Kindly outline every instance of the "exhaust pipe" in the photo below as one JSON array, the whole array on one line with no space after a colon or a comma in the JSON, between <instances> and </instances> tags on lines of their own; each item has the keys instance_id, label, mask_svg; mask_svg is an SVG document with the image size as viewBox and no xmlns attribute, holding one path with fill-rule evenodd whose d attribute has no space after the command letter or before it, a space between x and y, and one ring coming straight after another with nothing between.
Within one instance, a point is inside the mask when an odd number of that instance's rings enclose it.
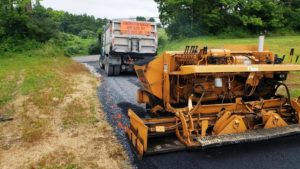
<instances>
[{"instance_id":1,"label":"exhaust pipe","mask_svg":"<svg viewBox=\"0 0 300 169\"><path fill-rule=\"evenodd\" d=\"M263 52L264 50L264 44L265 36L259 36L259 41L258 48L258 52Z\"/></svg>"}]
</instances>

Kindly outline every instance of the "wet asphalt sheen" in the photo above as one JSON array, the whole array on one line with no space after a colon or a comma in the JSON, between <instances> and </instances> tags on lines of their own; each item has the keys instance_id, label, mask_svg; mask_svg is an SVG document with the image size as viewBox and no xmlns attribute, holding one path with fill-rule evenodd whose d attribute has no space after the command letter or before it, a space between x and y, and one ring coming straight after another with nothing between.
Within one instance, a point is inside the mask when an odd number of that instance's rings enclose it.
<instances>
[{"instance_id":1,"label":"wet asphalt sheen","mask_svg":"<svg viewBox=\"0 0 300 169\"><path fill-rule=\"evenodd\" d=\"M117 137L126 150L133 164L134 168L145 169L153 169L157 168L168 169L300 169L300 135L259 142L234 145L203 150L184 151L145 157L140 161L133 152L124 132L124 128L129 124L127 117L127 110L130 108L142 115L145 110L143 105L138 105L136 102L136 91L139 87L139 83L134 74L123 74L118 77L107 77L104 72L100 70L96 60L97 60L98 56L91 56L87 57L75 58L79 62L88 64L96 69L95 70L102 76L102 83L98 90L98 95L104 110L107 114L107 121L114 127Z\"/></svg>"}]
</instances>

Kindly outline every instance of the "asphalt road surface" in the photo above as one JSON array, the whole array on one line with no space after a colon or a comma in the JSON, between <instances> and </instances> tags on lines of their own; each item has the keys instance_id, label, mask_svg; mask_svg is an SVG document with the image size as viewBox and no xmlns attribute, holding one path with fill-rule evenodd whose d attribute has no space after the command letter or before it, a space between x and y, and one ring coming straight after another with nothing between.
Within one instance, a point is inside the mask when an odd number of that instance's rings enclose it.
<instances>
[{"instance_id":1,"label":"asphalt road surface","mask_svg":"<svg viewBox=\"0 0 300 169\"><path fill-rule=\"evenodd\" d=\"M136 104L136 91L139 86L139 82L134 74L123 74L118 77L107 77L102 69L100 71L97 61L99 56L89 56L87 57L77 57L76 60L89 66L92 72L101 74L102 84L98 90L99 98L107 115L107 119L109 122L115 129L118 138L125 148L135 168L146 169L158 168L167 169L190 169L236 169L234 168L243 169L296 169L300 168L300 136L294 136L259 142L234 145L204 150L184 151L145 157L141 160L138 160L131 148L126 137L125 138L124 127L128 125L127 112L128 108L132 109L136 112L143 114L145 106Z\"/></svg>"}]
</instances>

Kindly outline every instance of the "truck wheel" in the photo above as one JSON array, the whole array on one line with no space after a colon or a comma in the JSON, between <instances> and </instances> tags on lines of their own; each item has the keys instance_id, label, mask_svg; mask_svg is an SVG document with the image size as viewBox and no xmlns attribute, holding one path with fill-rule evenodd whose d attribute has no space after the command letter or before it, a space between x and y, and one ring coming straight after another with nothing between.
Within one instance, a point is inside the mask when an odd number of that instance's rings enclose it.
<instances>
[{"instance_id":1,"label":"truck wheel","mask_svg":"<svg viewBox=\"0 0 300 169\"><path fill-rule=\"evenodd\" d=\"M148 102L145 106L146 111L149 113L151 112L149 111L153 108L152 107Z\"/></svg>"},{"instance_id":2,"label":"truck wheel","mask_svg":"<svg viewBox=\"0 0 300 169\"><path fill-rule=\"evenodd\" d=\"M112 76L114 73L114 66L110 64L106 64L108 65L105 65L105 71L107 75L108 76Z\"/></svg>"},{"instance_id":3,"label":"truck wheel","mask_svg":"<svg viewBox=\"0 0 300 169\"><path fill-rule=\"evenodd\" d=\"M115 65L114 68L114 74L115 76L119 76L120 74L120 65Z\"/></svg>"},{"instance_id":4,"label":"truck wheel","mask_svg":"<svg viewBox=\"0 0 300 169\"><path fill-rule=\"evenodd\" d=\"M103 68L105 67L102 60L101 59L100 57L99 61L99 65L101 69L105 69Z\"/></svg>"}]
</instances>

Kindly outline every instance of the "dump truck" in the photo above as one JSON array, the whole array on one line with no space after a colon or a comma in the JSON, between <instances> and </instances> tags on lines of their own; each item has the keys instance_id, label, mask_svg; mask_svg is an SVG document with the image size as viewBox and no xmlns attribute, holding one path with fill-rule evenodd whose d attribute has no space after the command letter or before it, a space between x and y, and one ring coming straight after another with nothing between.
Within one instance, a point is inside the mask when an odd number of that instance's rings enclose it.
<instances>
[{"instance_id":1,"label":"dump truck","mask_svg":"<svg viewBox=\"0 0 300 169\"><path fill-rule=\"evenodd\" d=\"M104 32L101 38L102 44L101 54L99 60L99 64L102 69L105 69L105 71L108 76L118 75L122 72L129 71L129 72L134 71L133 65L136 61L147 58L157 56L157 42L158 44L157 35L157 28L156 23L151 22L147 22L126 20L114 20L109 22L104 28Z\"/></svg>"},{"instance_id":2,"label":"dump truck","mask_svg":"<svg viewBox=\"0 0 300 169\"><path fill-rule=\"evenodd\" d=\"M300 65L293 63L298 61L299 57L293 57L294 50L291 50L291 55L289 61L284 61L286 57L281 57L269 51L265 45L245 45L225 46L221 49L210 49L206 47L200 49L196 46L187 46L185 50L176 52L167 51L151 60L136 63L135 70L142 87L137 92L137 102L145 105L150 114L128 110L130 125L127 129L127 136L141 158L145 155L190 149L201 149L232 144L265 140L300 133L300 98L292 99L286 81L290 72L300 70Z\"/></svg>"}]
</instances>

